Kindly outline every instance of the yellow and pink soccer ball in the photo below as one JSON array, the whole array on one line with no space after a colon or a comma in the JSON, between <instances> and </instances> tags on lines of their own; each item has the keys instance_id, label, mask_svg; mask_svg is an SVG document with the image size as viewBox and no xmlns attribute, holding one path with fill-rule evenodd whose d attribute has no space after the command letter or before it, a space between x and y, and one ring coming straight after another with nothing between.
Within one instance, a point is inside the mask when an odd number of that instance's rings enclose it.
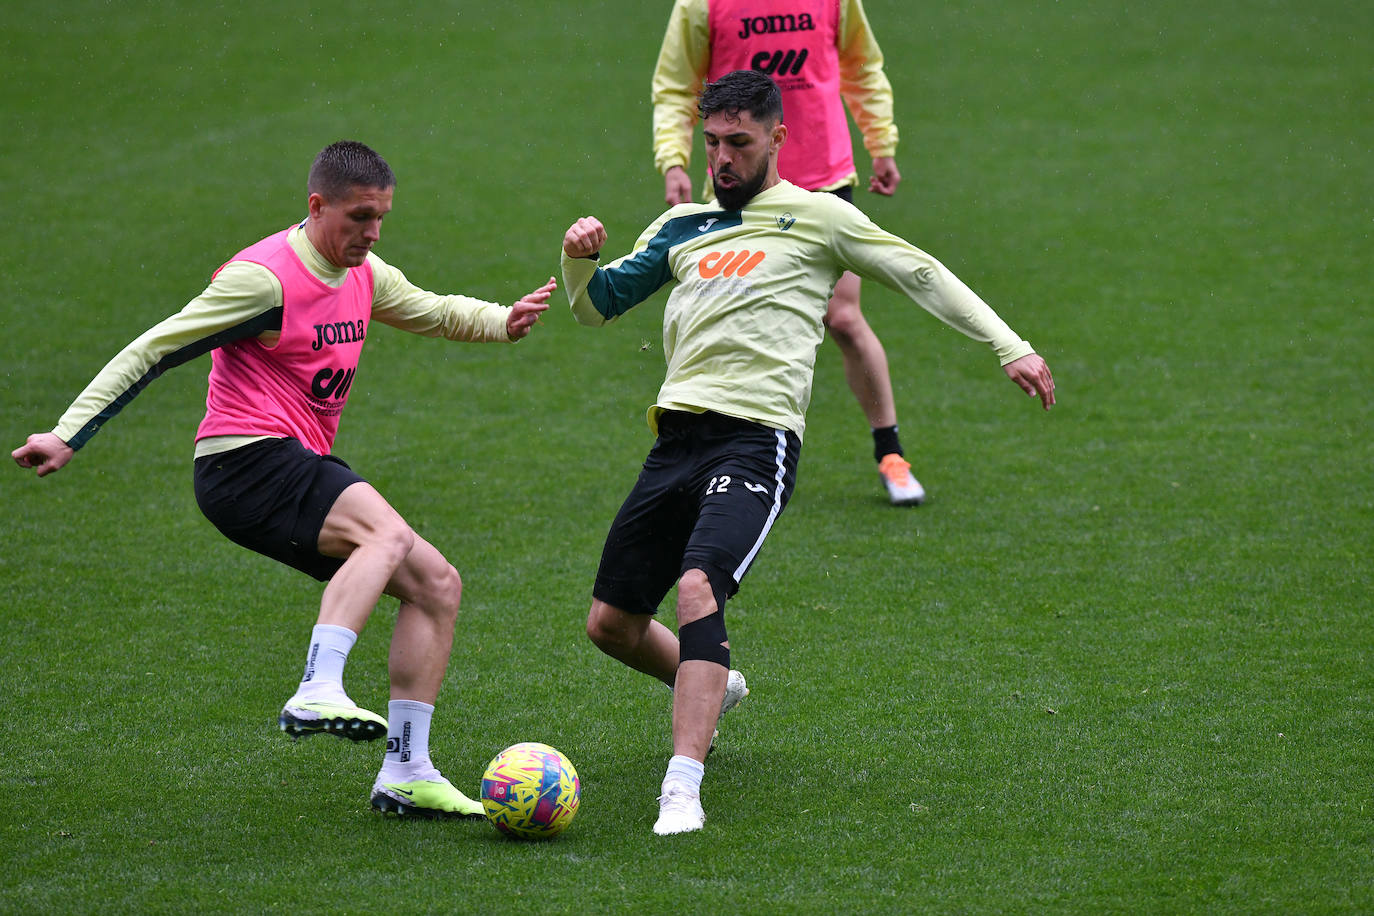
<instances>
[{"instance_id":1,"label":"yellow and pink soccer ball","mask_svg":"<svg viewBox=\"0 0 1374 916\"><path fill-rule=\"evenodd\" d=\"M565 755L549 745L533 742L524 742L508 747L491 760L482 778L480 799L488 819L498 830L509 836L525 839L546 839L559 835L571 822L579 806L580 784L575 768Z\"/></svg>"}]
</instances>

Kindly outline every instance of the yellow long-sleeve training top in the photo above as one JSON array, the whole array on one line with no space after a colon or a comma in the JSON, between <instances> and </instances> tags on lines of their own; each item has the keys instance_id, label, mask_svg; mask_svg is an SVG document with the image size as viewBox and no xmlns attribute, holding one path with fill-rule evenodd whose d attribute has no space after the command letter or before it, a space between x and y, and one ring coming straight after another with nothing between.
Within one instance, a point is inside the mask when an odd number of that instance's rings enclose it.
<instances>
[{"instance_id":1,"label":"yellow long-sleeve training top","mask_svg":"<svg viewBox=\"0 0 1374 916\"><path fill-rule=\"evenodd\" d=\"M589 258L562 257L562 271L574 318L587 326L611 322L667 284L675 284L665 306L663 333L666 374L655 404L649 410L649 424L656 432L658 415L662 410L712 411L803 434L817 350L824 336L823 318L834 285L845 269L901 292L949 325L994 349L1002 365L1035 352L975 293L932 256L879 227L855 207L831 194L806 191L784 180L758 194L742 210L724 211L715 203L684 203L665 212L641 234L631 253L604 266Z\"/></svg>"},{"instance_id":2,"label":"yellow long-sleeve training top","mask_svg":"<svg viewBox=\"0 0 1374 916\"><path fill-rule=\"evenodd\" d=\"M179 311L142 334L107 363L64 413L52 431L74 449L80 449L101 427L159 375L232 340L254 335L270 346L279 331L283 296L281 284L268 268L248 261L231 261L220 270L204 291ZM467 296L434 294L411 284L402 272L371 253L367 254L374 276L373 318L391 326L425 336L464 341L509 341L505 322L511 308ZM301 226L292 229L287 241L305 266L324 283L341 285L348 269L336 267L316 251ZM250 442L255 437L225 436L202 439L196 445L196 457L221 452Z\"/></svg>"}]
</instances>

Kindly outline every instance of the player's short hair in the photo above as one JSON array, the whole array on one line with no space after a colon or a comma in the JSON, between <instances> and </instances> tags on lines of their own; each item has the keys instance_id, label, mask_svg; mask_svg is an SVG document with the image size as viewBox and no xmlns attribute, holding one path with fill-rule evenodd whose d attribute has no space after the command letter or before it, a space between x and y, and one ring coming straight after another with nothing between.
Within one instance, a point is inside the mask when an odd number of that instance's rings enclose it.
<instances>
[{"instance_id":1,"label":"player's short hair","mask_svg":"<svg viewBox=\"0 0 1374 916\"><path fill-rule=\"evenodd\" d=\"M702 119L721 112L733 114L746 110L758 123L773 124L781 122L783 118L782 94L776 83L764 73L752 70L735 70L704 86L699 99L698 110Z\"/></svg>"},{"instance_id":2,"label":"player's short hair","mask_svg":"<svg viewBox=\"0 0 1374 916\"><path fill-rule=\"evenodd\" d=\"M386 190L396 187L396 178L387 162L371 148L360 142L348 140L340 140L324 148L316 157L309 171L307 190L309 194L319 193L327 202L346 198L356 186Z\"/></svg>"}]
</instances>

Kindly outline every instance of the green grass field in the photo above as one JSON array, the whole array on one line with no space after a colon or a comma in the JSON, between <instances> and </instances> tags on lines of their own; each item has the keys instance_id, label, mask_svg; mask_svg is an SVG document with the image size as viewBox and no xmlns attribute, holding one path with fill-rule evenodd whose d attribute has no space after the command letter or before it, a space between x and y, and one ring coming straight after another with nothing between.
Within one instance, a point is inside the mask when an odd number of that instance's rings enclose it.
<instances>
[{"instance_id":1,"label":"green grass field","mask_svg":"<svg viewBox=\"0 0 1374 916\"><path fill-rule=\"evenodd\" d=\"M1061 401L1047 416L1003 379L992 356L893 293L869 284L864 306L892 361L904 439L931 501L914 512L888 509L877 487L867 431L830 342L822 349L797 493L729 614L734 657L753 693L727 721L705 783L706 830L666 841L650 833L668 742L667 692L597 653L581 632L602 537L651 442L642 416L661 379L661 296L600 332L576 326L562 301L520 347L448 345L381 329L371 339L336 448L464 573L464 612L432 739L435 762L471 793L488 758L516 740L544 740L567 752L583 777L582 809L567 834L547 845L505 841L484 823L397 823L366 808L381 747L285 740L274 717L297 680L319 587L223 540L197 512L190 486L191 440L203 408L205 359L159 379L54 478L0 472L1 912L601 913L1367 913L1374 910L1374 702L1371 231L1374 226L1374 6L1339 2L867 3L897 94L904 185L893 200L863 199L876 220L942 258L1047 357ZM317 149L341 136L367 140L390 160L401 182L378 252L422 286L510 302L555 271L562 232L577 215L600 215L619 254L662 208L649 151L648 80L668 11L622 0L559 6L526 0L397 5L19 3L7 5L0 37L0 177L11 205L0 272L0 439L9 450L49 426L110 355L196 294L228 255L303 215L305 170ZM384 707L388 601L353 651L347 686L361 704Z\"/></svg>"}]
</instances>

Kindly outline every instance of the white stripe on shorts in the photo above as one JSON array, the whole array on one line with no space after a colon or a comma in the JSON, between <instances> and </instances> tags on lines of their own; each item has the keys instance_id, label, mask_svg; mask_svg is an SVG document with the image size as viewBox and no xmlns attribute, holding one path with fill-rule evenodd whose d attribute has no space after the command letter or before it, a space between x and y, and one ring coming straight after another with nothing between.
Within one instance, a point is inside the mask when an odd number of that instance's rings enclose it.
<instances>
[{"instance_id":1,"label":"white stripe on shorts","mask_svg":"<svg viewBox=\"0 0 1374 916\"><path fill-rule=\"evenodd\" d=\"M733 573L733 579L738 584L749 568L781 510L784 490L785 465L787 449L786 433L781 430L774 430L777 442L775 457L776 468L774 500L767 519L756 541L740 565Z\"/></svg>"}]
</instances>

